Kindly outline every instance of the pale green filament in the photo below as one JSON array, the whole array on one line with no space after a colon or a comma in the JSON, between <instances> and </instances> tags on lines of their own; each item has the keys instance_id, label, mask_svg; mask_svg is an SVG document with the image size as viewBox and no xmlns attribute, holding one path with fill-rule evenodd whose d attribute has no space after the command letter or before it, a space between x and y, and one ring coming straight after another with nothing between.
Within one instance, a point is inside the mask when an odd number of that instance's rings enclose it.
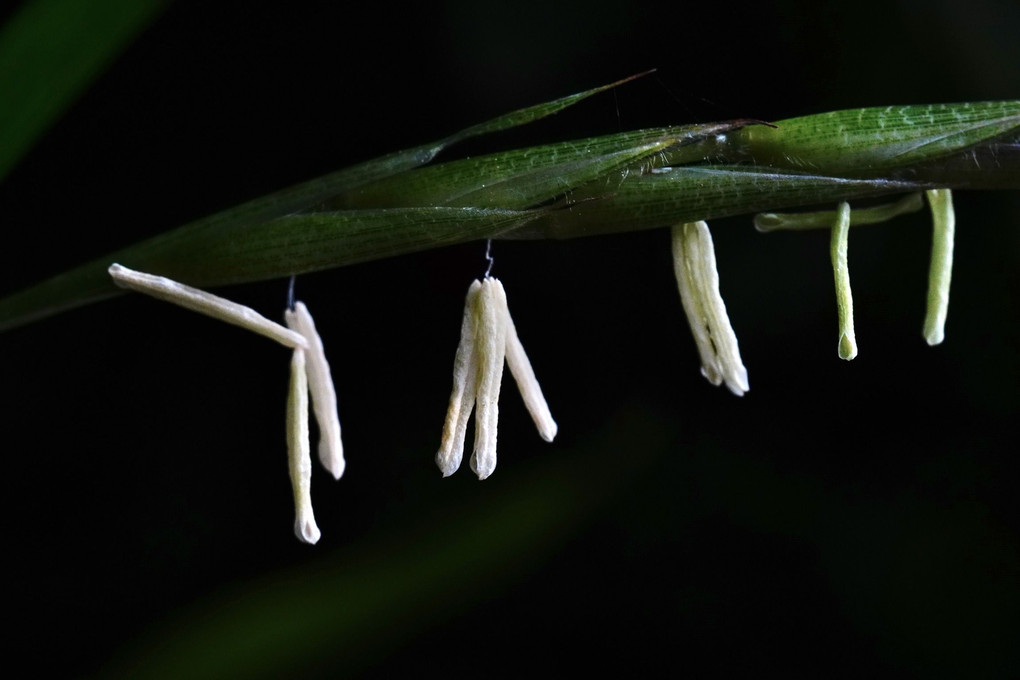
<instances>
[{"instance_id":1,"label":"pale green filament","mask_svg":"<svg viewBox=\"0 0 1020 680\"><path fill-rule=\"evenodd\" d=\"M757 230L764 233L780 230L803 230L821 228L830 228L837 218L837 211L819 211L803 213L759 213L754 218L754 225ZM865 208L859 208L852 211L850 226L860 226L885 222L900 215L921 210L923 206L923 200L920 193L909 194L894 202Z\"/></svg>"},{"instance_id":2,"label":"pale green filament","mask_svg":"<svg viewBox=\"0 0 1020 680\"><path fill-rule=\"evenodd\" d=\"M853 303L847 263L847 254L848 234L850 223L850 208L848 202L841 202L836 212L836 220L832 227L830 252L833 268L835 284L839 329L838 355L841 359L848 360L854 359L857 355L853 316Z\"/></svg>"},{"instance_id":3,"label":"pale green filament","mask_svg":"<svg viewBox=\"0 0 1020 680\"><path fill-rule=\"evenodd\" d=\"M924 337L929 345L939 345L944 340L944 327L947 314L952 267L955 224L955 215L952 202L951 189L939 189L926 191L933 219L933 236L927 299L927 307L923 330Z\"/></svg>"}]
</instances>

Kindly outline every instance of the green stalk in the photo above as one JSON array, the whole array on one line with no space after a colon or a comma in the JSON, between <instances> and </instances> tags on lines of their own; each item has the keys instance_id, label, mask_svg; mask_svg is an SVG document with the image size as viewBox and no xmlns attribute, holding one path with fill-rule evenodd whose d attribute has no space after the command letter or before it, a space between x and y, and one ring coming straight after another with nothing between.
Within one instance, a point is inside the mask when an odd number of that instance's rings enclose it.
<instances>
[{"instance_id":1,"label":"green stalk","mask_svg":"<svg viewBox=\"0 0 1020 680\"><path fill-rule=\"evenodd\" d=\"M772 126L744 120L637 131L511 151L425 167L441 150L464 139L521 125L558 112L616 83L503 115L429 144L384 156L239 206L98 259L0 301L0 331L117 294L105 270L114 262L196 286L205 287L283 277L485 238L566 238L652 228L734 215L942 188L1020 188L1020 101L843 111L781 121ZM997 163L979 164L987 153L999 154Z\"/></svg>"}]
</instances>

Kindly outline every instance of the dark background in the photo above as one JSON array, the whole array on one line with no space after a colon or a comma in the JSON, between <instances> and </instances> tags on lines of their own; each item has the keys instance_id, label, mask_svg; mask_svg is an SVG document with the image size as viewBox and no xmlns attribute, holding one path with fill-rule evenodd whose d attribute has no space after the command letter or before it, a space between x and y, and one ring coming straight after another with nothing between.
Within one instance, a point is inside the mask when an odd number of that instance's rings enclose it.
<instances>
[{"instance_id":1,"label":"dark background","mask_svg":"<svg viewBox=\"0 0 1020 680\"><path fill-rule=\"evenodd\" d=\"M288 353L261 338L137 296L71 312L0 337L6 443L5 510L12 658L26 657L43 673L139 672L240 675L445 673L506 677L582 670L690 672L702 676L782 671L793 676L836 677L885 670L901 676L1013 677L1020 596L1020 532L1015 485L1020 194L958 193L956 258L946 343L929 349L920 336L931 234L925 213L854 232L849 249L860 357L849 365L836 357L836 320L826 234L755 234L748 217L712 223L723 289L753 388L742 400L703 381L672 276L666 230L561 242L496 242L494 252L515 320L561 429L554 445L539 441L508 379L502 400L498 472L482 484L466 469L443 481L432 463L444 416L464 294L484 266L478 242L299 278L299 294L315 313L337 381L349 470L338 484L316 468L312 490L323 539L313 548L295 541L283 436ZM540 123L459 150L470 153L648 126L743 117L771 119L857 106L1016 98L1020 93L1020 8L1013 2L889 1L841 5L793 0L761 3L445 3L400 10L390 4L291 10L189 3L173 4L67 113L0 188L6 233L2 292L12 291L105 252L259 195L380 154L431 140L490 117L656 67L658 72ZM282 312L284 281L218 291L274 317Z\"/></svg>"}]
</instances>

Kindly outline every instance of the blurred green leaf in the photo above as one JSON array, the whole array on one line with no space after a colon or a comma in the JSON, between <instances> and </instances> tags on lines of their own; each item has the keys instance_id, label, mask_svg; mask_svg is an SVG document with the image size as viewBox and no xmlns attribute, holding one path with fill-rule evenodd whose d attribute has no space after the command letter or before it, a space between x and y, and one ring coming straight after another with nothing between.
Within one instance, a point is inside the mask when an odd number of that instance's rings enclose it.
<instances>
[{"instance_id":1,"label":"blurred green leaf","mask_svg":"<svg viewBox=\"0 0 1020 680\"><path fill-rule=\"evenodd\" d=\"M1 181L65 109L89 86L127 44L152 21L166 0L33 0L23 4L0 30L0 172Z\"/></svg>"},{"instance_id":2,"label":"blurred green leaf","mask_svg":"<svg viewBox=\"0 0 1020 680\"><path fill-rule=\"evenodd\" d=\"M446 504L428 515L368 543L353 543L299 568L250 581L205 599L152 630L107 666L105 676L140 678L266 678L355 671L370 665L373 658L427 627L467 609L545 561L553 551L563 549L563 538L621 489L633 481L669 444L674 426L662 415L629 409L569 451L511 478L486 484L486 493L475 501ZM627 465L619 466L619 451L628 450Z\"/></svg>"}]
</instances>

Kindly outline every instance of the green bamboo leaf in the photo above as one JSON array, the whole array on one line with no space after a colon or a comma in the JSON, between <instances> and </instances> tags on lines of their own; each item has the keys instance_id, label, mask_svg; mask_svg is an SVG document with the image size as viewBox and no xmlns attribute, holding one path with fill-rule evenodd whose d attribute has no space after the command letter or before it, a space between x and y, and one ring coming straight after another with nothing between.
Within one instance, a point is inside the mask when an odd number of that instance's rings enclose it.
<instances>
[{"instance_id":1,"label":"green bamboo leaf","mask_svg":"<svg viewBox=\"0 0 1020 680\"><path fill-rule=\"evenodd\" d=\"M337 196L328 203L329 207L346 209L440 205L517 208L528 207L617 170L624 170L632 166L676 162L679 153L685 153L688 162L702 159L706 152L700 144L755 121L739 120L720 123L647 129L541 146L448 162L385 178Z\"/></svg>"},{"instance_id":2,"label":"green bamboo leaf","mask_svg":"<svg viewBox=\"0 0 1020 680\"><path fill-rule=\"evenodd\" d=\"M441 151L455 144L472 138L502 131L526 124L557 113L589 97L644 75L638 74L618 81L548 102L520 109L459 131L440 140L382 156L298 185L220 213L186 227L195 231L243 222L249 224L256 221L305 210L313 206L331 206L339 197L367 184L402 174L431 162ZM390 202L369 207L382 208L401 206Z\"/></svg>"},{"instance_id":3,"label":"green bamboo leaf","mask_svg":"<svg viewBox=\"0 0 1020 680\"><path fill-rule=\"evenodd\" d=\"M188 232L177 231L100 258L0 301L0 331L88 303L109 298L124 292L113 285L106 269L115 261L138 271L155 272L194 286L207 287L281 277L494 236L523 225L542 214L542 210L522 211L438 207L434 208L403 208L290 215L256 223L228 234L211 229Z\"/></svg>"},{"instance_id":4,"label":"green bamboo leaf","mask_svg":"<svg viewBox=\"0 0 1020 680\"><path fill-rule=\"evenodd\" d=\"M105 272L112 261L198 286L247 282L318 270L480 238L565 238L651 228L704 219L938 188L975 187L1020 188L1020 153L1003 153L994 164L980 166L981 155L1015 148L1020 130L1020 102L856 110L781 121L771 129L746 120L633 132L489 155L425 168L419 167L451 142L517 125L557 112L604 87L507 114L434 143L373 160L229 210L117 252L0 301L0 331L117 293ZM827 166L824 173L760 165L773 156L787 165ZM943 160L959 170L958 175L946 175Z\"/></svg>"},{"instance_id":5,"label":"green bamboo leaf","mask_svg":"<svg viewBox=\"0 0 1020 680\"><path fill-rule=\"evenodd\" d=\"M152 21L166 1L160 0L33 0L23 4L0 30L0 174L1 181L42 134L130 41L139 32Z\"/></svg>"},{"instance_id":6,"label":"green bamboo leaf","mask_svg":"<svg viewBox=\"0 0 1020 680\"><path fill-rule=\"evenodd\" d=\"M652 73L654 69L618 80L611 83L545 103L521 109L473 126L460 131L442 140L441 144L445 147L470 138L488 134L519 126L559 112L587 98Z\"/></svg>"},{"instance_id":7,"label":"green bamboo leaf","mask_svg":"<svg viewBox=\"0 0 1020 680\"><path fill-rule=\"evenodd\" d=\"M268 221L297 213L316 205L328 205L330 199L365 184L410 170L429 162L446 147L467 139L516 127L554 114L589 97L646 74L638 74L613 83L514 111L465 129L432 143L385 155L211 215L156 238L106 256L59 275L29 289L0 300L0 332L85 304L109 298L122 293L110 281L105 269L115 261L197 285L244 282L312 271L339 264L320 265L314 248L304 247L262 258L262 263L277 272L276 262L292 262L291 270L271 275L250 268L251 251L261 243L252 231ZM310 243L324 226L335 228L335 248L325 248L322 252L336 253L346 243L350 246L346 264L376 257L385 257L421 249L414 244L453 244L444 226L454 214L461 220L463 240L491 237L505 230L497 215L468 212L427 213L396 212L361 216L365 219L331 212L306 220L290 220L282 223L294 231L309 230L306 234L295 233L286 243ZM390 239L368 240L364 234L375 233L380 220L389 220ZM280 242L280 223L262 229L267 244ZM209 265L198 253L225 251L223 260ZM233 255L245 249L247 260L235 263ZM471 225L487 224L489 228L481 233L472 229ZM196 276L198 261L210 266ZM409 233L419 226L427 231L413 236ZM245 243L252 248L238 248L237 243ZM376 247L375 243L388 243L388 247ZM429 234L430 225L437 230Z\"/></svg>"},{"instance_id":8,"label":"green bamboo leaf","mask_svg":"<svg viewBox=\"0 0 1020 680\"><path fill-rule=\"evenodd\" d=\"M569 210L552 211L514 232L507 234L508 238L568 238L646 229L658 226L786 208L916 191L928 185L919 182L848 178L787 172L767 172L749 167L730 166L664 168L652 173L627 177L609 185L602 183L573 193L578 203Z\"/></svg>"},{"instance_id":9,"label":"green bamboo leaf","mask_svg":"<svg viewBox=\"0 0 1020 680\"><path fill-rule=\"evenodd\" d=\"M538 218L548 210L513 210L464 207L423 207L329 212L291 215L257 224L233 238L223 238L218 234L210 233L168 245L162 241L151 241L148 247L122 251L119 261L133 268L155 272L172 271L172 278L197 286L217 286L315 271L492 237L517 229Z\"/></svg>"},{"instance_id":10,"label":"green bamboo leaf","mask_svg":"<svg viewBox=\"0 0 1020 680\"><path fill-rule=\"evenodd\" d=\"M731 145L746 153L758 163L782 168L805 169L825 174L881 175L883 171L954 154L961 150L1017 131L1020 126L1020 100L1010 101L855 109L795 118L778 122L775 127L749 127L734 133L730 140Z\"/></svg>"},{"instance_id":11,"label":"green bamboo leaf","mask_svg":"<svg viewBox=\"0 0 1020 680\"><path fill-rule=\"evenodd\" d=\"M193 222L167 234L166 243L174 243L179 239L208 239L208 234L218 232L228 238L228 232L282 216L310 210L314 207L329 206L334 199L367 184L395 175L400 175L430 162L442 151L452 145L468 139L509 129L555 114L591 96L644 75L639 74L622 80L565 97L514 111L462 130L437 141L382 156L282 190ZM401 207L393 202L372 207L378 208ZM142 247L149 248L152 242L146 242Z\"/></svg>"}]
</instances>

